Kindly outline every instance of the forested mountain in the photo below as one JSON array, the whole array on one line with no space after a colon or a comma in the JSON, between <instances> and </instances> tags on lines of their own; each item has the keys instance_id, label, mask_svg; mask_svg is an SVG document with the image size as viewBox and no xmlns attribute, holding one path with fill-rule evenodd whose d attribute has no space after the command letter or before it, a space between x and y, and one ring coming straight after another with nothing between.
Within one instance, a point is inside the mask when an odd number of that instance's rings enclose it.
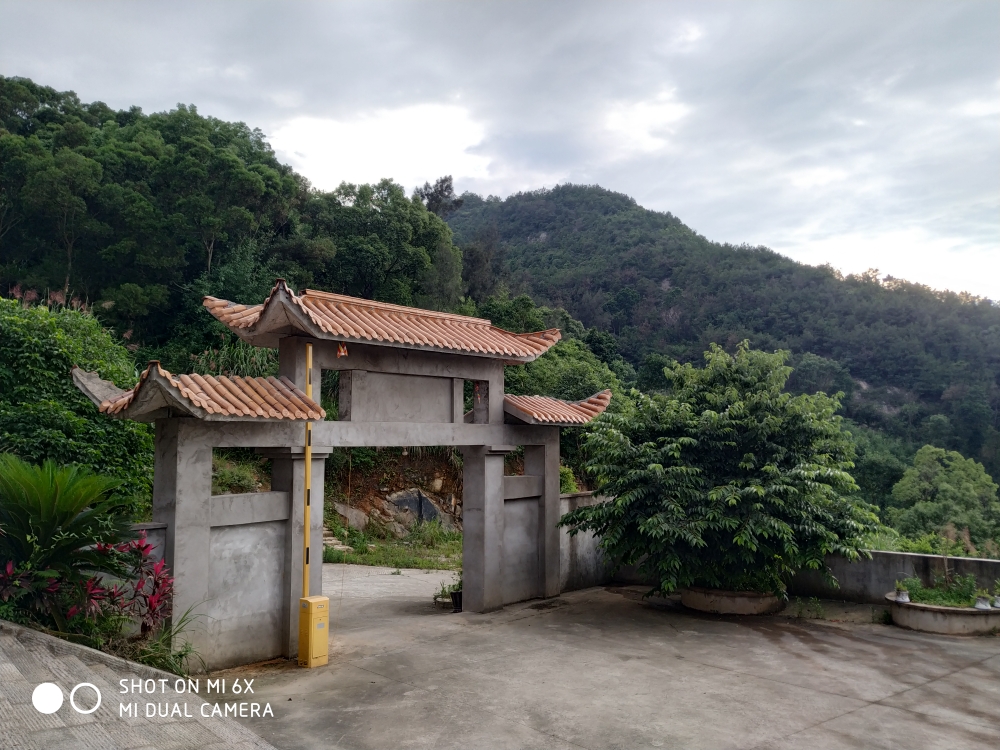
<instances>
[{"instance_id":1,"label":"forested mountain","mask_svg":"<svg viewBox=\"0 0 1000 750\"><path fill-rule=\"evenodd\" d=\"M665 357L696 361L713 341L730 348L746 337L757 349L789 349L798 368L791 383L799 390L846 391L845 412L857 422L882 429L912 446L932 443L982 460L994 476L1000 475L1000 308L992 302L867 273L843 278L834 269L800 264L762 247L734 246L710 242L670 214L644 209L629 197L596 187L565 185L553 189L518 194L504 200L465 194L463 205L448 218L458 243L465 248L465 281L472 292L487 296L503 281L514 292L525 291L539 303L563 308L588 326L608 330L615 336L618 351L638 369L640 386L654 387ZM908 453L916 448L896 446L897 452Z\"/></svg>"},{"instance_id":2,"label":"forested mountain","mask_svg":"<svg viewBox=\"0 0 1000 750\"><path fill-rule=\"evenodd\" d=\"M1000 474L1000 307L989 301L868 274L843 278L832 269L804 266L765 248L717 244L701 236L670 214L646 210L629 197L596 187L568 185L499 199L467 194L456 199L449 177L407 195L392 180L322 192L277 159L260 130L200 115L192 105L148 115L137 108L118 110L18 78L0 78L0 296L57 306L86 307L126 345L139 364L156 357L173 370L249 367L262 373L275 365L270 353L243 348L200 308L205 293L242 301L262 300L278 275L302 287L489 317L499 325L520 331L558 325L568 340L532 366L511 373L509 388L574 399L611 386L623 404L628 385L652 391L664 387L663 368L670 360L697 361L713 341L732 351L743 338L760 350L790 349L793 392L842 391L858 454L855 472L864 497L887 509L894 488L923 444L956 451L982 462L994 478ZM564 459L577 461L579 446L566 441Z\"/></svg>"}]
</instances>

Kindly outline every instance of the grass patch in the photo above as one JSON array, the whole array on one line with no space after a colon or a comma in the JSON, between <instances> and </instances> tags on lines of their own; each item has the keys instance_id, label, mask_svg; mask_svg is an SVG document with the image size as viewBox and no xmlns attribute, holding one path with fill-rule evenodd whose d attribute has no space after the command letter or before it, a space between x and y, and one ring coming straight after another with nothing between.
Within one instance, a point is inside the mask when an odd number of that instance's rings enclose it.
<instances>
[{"instance_id":1,"label":"grass patch","mask_svg":"<svg viewBox=\"0 0 1000 750\"><path fill-rule=\"evenodd\" d=\"M398 568L460 570L462 561L462 532L445 530L438 521L417 524L404 539L394 539L378 526L362 532L354 529L333 528L334 534L352 550L335 550L329 547L324 548L323 561L327 563L343 563Z\"/></svg>"},{"instance_id":2,"label":"grass patch","mask_svg":"<svg viewBox=\"0 0 1000 750\"><path fill-rule=\"evenodd\" d=\"M942 606L959 607L970 607L975 605L978 586L976 576L971 574L964 576L955 576L949 579L935 577L934 587L924 587L919 578L908 578L898 583L906 589L912 602Z\"/></svg>"}]
</instances>

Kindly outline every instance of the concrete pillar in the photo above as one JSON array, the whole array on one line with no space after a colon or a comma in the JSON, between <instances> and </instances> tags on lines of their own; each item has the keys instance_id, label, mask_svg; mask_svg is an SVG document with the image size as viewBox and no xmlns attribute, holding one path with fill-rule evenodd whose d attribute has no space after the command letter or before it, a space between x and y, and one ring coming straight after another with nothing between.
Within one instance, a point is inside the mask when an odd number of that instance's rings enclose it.
<instances>
[{"instance_id":1,"label":"concrete pillar","mask_svg":"<svg viewBox=\"0 0 1000 750\"><path fill-rule=\"evenodd\" d=\"M304 533L304 455L302 447L289 448L263 449L257 452L272 460L272 489L289 493L290 511L286 529L283 584L282 641L285 646L284 656L293 657L298 654L298 600L303 595L301 581L304 556L303 541ZM313 447L310 512L310 595L322 595L323 511L325 459L330 453L329 448Z\"/></svg>"},{"instance_id":2,"label":"concrete pillar","mask_svg":"<svg viewBox=\"0 0 1000 750\"><path fill-rule=\"evenodd\" d=\"M545 444L525 446L524 451L525 475L543 476L543 493L539 500L538 538L539 580L539 589L544 597L558 596L561 588L560 530L557 525L560 517L559 438L559 428L537 428L546 431Z\"/></svg>"},{"instance_id":3,"label":"concrete pillar","mask_svg":"<svg viewBox=\"0 0 1000 750\"><path fill-rule=\"evenodd\" d=\"M291 336L279 339L279 375L287 377L304 393L306 389L305 362L305 344L312 340L304 337ZM313 385L313 398L319 404L321 397L320 392L322 371L317 362L316 352L314 347Z\"/></svg>"},{"instance_id":4,"label":"concrete pillar","mask_svg":"<svg viewBox=\"0 0 1000 750\"><path fill-rule=\"evenodd\" d=\"M504 505L503 478L505 450L494 451L487 445L462 448L464 458L463 481L463 609L474 612L487 612L503 607L503 561Z\"/></svg>"},{"instance_id":5,"label":"concrete pillar","mask_svg":"<svg viewBox=\"0 0 1000 750\"><path fill-rule=\"evenodd\" d=\"M488 422L491 424L504 424L504 395L505 391L504 380L504 371L502 363L495 362L489 378L489 390L492 396L489 403L489 415Z\"/></svg>"},{"instance_id":6,"label":"concrete pillar","mask_svg":"<svg viewBox=\"0 0 1000 750\"><path fill-rule=\"evenodd\" d=\"M173 613L176 618L189 610L193 613L210 614L210 523L209 504L211 497L212 445L199 433L200 422L192 419L162 419L155 423L155 466L153 500L153 521L167 524L164 556L174 578ZM185 637L202 653L211 653L209 626L206 616L195 619Z\"/></svg>"},{"instance_id":7,"label":"concrete pillar","mask_svg":"<svg viewBox=\"0 0 1000 750\"><path fill-rule=\"evenodd\" d=\"M452 417L451 422L459 424L464 422L464 388L465 380L460 378L452 378Z\"/></svg>"}]
</instances>

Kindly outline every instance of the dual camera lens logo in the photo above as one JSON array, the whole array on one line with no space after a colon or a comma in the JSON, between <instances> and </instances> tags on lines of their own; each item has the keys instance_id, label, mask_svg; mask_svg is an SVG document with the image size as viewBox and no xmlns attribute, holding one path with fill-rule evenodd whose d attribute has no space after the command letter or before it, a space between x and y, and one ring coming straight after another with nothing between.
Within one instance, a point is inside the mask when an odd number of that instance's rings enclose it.
<instances>
[{"instance_id":1,"label":"dual camera lens logo","mask_svg":"<svg viewBox=\"0 0 1000 750\"><path fill-rule=\"evenodd\" d=\"M76 685L71 691L69 697L70 706L79 714L90 714L94 712L100 707L102 698L100 690L91 683L84 682ZM35 709L43 714L53 714L60 709L64 701L64 695L62 689L54 683L41 683L34 690L32 694L32 703ZM86 688L93 692L97 698L92 707L87 708L77 704L77 694L82 688ZM81 698L87 693L81 694Z\"/></svg>"}]
</instances>

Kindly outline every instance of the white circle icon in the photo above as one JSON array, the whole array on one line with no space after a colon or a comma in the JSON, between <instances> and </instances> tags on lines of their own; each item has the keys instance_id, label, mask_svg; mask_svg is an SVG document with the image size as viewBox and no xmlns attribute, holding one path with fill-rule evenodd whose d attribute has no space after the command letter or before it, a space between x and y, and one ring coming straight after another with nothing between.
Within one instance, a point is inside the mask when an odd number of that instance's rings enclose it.
<instances>
[{"instance_id":1,"label":"white circle icon","mask_svg":"<svg viewBox=\"0 0 1000 750\"><path fill-rule=\"evenodd\" d=\"M75 686L71 692L69 700L71 705L74 710L81 714L89 714L94 712L100 707L102 698L100 691L94 684L84 682ZM77 706L74 700L76 693L82 687L88 687L92 689L96 695L96 702L94 706L89 709L83 709ZM61 693L60 695L60 703L61 701Z\"/></svg>"},{"instance_id":2,"label":"white circle icon","mask_svg":"<svg viewBox=\"0 0 1000 750\"><path fill-rule=\"evenodd\" d=\"M43 714L52 714L59 710L63 703L64 697L60 688L55 683L41 683L34 690L32 694L32 703L36 710Z\"/></svg>"}]
</instances>

